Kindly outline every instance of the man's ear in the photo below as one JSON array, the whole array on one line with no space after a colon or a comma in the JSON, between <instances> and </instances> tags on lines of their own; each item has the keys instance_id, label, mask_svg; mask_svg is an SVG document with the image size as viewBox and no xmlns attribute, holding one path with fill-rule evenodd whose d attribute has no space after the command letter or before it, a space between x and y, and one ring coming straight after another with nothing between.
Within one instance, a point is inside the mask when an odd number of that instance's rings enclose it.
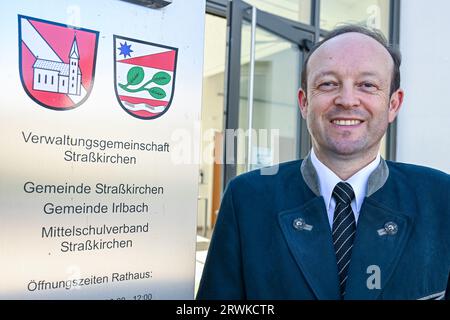
<instances>
[{"instance_id":1,"label":"man's ear","mask_svg":"<svg viewBox=\"0 0 450 320\"><path fill-rule=\"evenodd\" d=\"M300 88L298 92L298 101L300 110L303 118L306 119L308 104L306 93L303 89Z\"/></svg>"},{"instance_id":2,"label":"man's ear","mask_svg":"<svg viewBox=\"0 0 450 320\"><path fill-rule=\"evenodd\" d=\"M396 90L391 96L389 104L389 123L392 123L395 119L399 112L402 105L404 96L404 91L401 89Z\"/></svg>"}]
</instances>

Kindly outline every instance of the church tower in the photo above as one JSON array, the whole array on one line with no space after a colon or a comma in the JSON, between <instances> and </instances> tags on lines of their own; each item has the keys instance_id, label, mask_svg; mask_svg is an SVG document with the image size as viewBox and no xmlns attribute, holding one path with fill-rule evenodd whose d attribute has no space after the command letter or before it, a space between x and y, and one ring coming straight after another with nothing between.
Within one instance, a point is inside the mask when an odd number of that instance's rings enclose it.
<instances>
[{"instance_id":1,"label":"church tower","mask_svg":"<svg viewBox=\"0 0 450 320\"><path fill-rule=\"evenodd\" d=\"M80 59L78 47L75 36L72 45L69 56L69 65L68 94L79 95L81 94L81 75L79 72L79 59Z\"/></svg>"}]
</instances>

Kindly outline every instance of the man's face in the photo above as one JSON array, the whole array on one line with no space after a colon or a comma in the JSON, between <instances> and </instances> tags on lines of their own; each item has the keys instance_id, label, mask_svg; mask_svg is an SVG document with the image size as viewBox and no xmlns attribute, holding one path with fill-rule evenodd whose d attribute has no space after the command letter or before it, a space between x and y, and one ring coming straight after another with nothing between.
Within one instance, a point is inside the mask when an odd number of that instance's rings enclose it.
<instances>
[{"instance_id":1,"label":"man's face","mask_svg":"<svg viewBox=\"0 0 450 320\"><path fill-rule=\"evenodd\" d=\"M319 153L334 157L354 157L376 154L379 149L380 142L387 129L388 123L394 121L402 102L403 92L398 90L390 96L389 94L393 68L393 60L385 48L375 40L365 35L357 33L345 33L327 41L312 54L308 63L307 74L307 93L300 90L299 99L302 116L306 119L309 131L312 136L314 147Z\"/></svg>"}]
</instances>

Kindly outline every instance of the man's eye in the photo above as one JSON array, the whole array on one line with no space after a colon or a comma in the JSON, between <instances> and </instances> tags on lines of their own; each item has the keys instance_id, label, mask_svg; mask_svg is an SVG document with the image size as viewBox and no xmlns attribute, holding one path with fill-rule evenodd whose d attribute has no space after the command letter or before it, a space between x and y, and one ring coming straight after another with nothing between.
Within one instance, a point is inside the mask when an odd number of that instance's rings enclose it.
<instances>
[{"instance_id":1,"label":"man's eye","mask_svg":"<svg viewBox=\"0 0 450 320\"><path fill-rule=\"evenodd\" d=\"M359 85L363 90L370 91L375 91L377 88L375 84L368 82L364 82Z\"/></svg>"},{"instance_id":2,"label":"man's eye","mask_svg":"<svg viewBox=\"0 0 450 320\"><path fill-rule=\"evenodd\" d=\"M326 90L328 90L334 88L336 85L336 83L329 81L328 82L324 82L319 84L319 88Z\"/></svg>"}]
</instances>

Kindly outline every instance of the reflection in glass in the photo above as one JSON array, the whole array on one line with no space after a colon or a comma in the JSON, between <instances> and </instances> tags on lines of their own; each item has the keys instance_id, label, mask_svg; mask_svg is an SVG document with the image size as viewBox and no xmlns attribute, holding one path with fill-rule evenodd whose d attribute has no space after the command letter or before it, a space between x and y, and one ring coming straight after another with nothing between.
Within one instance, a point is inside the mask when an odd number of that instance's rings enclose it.
<instances>
[{"instance_id":1,"label":"reflection in glass","mask_svg":"<svg viewBox=\"0 0 450 320\"><path fill-rule=\"evenodd\" d=\"M388 37L389 31L389 0L321 0L320 5L320 27L326 30L330 30L343 23L354 23L363 25L372 28L380 29L386 37Z\"/></svg>"},{"instance_id":2,"label":"reflection in glass","mask_svg":"<svg viewBox=\"0 0 450 320\"><path fill-rule=\"evenodd\" d=\"M306 24L310 24L311 18L311 0L246 0L245 2L255 6L260 10L265 11L272 14L278 15L291 20L301 22Z\"/></svg>"},{"instance_id":3,"label":"reflection in glass","mask_svg":"<svg viewBox=\"0 0 450 320\"><path fill-rule=\"evenodd\" d=\"M221 187L221 166L214 162L214 154L221 154L221 148L222 144L221 137L223 131L224 81L226 53L226 19L207 14L205 24L205 38L204 57L202 111L201 116L200 163L198 180L199 184L197 229L199 236L209 238L211 234L211 230L214 225L217 211L220 201ZM201 240L202 244L198 244L198 248L204 250L205 246Z\"/></svg>"},{"instance_id":4,"label":"reflection in glass","mask_svg":"<svg viewBox=\"0 0 450 320\"><path fill-rule=\"evenodd\" d=\"M284 161L292 160L297 158L297 127L299 114L297 104L297 94L300 73L299 56L298 48L291 43L263 30L258 28L256 34L253 116L253 133L251 149L251 165L250 169L254 169ZM249 117L248 110L248 94L250 51L250 28L249 24L243 24L242 39L241 74L239 126L243 131L238 137L238 159L237 174L247 171L247 162L248 144L247 137Z\"/></svg>"}]
</instances>

